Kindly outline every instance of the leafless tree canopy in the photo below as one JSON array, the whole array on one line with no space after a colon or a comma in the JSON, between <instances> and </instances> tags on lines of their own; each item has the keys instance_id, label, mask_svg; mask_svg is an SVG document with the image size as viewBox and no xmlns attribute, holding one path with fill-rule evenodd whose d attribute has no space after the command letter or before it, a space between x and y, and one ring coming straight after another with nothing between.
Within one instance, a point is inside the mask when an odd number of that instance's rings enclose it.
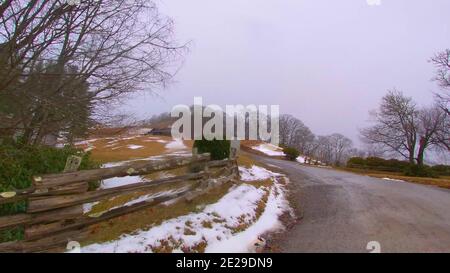
<instances>
[{"instance_id":1,"label":"leafless tree canopy","mask_svg":"<svg viewBox=\"0 0 450 273\"><path fill-rule=\"evenodd\" d=\"M443 90L442 92L437 94L438 101L443 109L450 115L450 49L448 49L443 51L436 54L430 61L435 65L436 69L436 77L434 78L438 83Z\"/></svg>"},{"instance_id":2,"label":"leafless tree canopy","mask_svg":"<svg viewBox=\"0 0 450 273\"><path fill-rule=\"evenodd\" d=\"M379 109L370 113L373 119L374 125L360 131L363 139L366 143L389 151L408 159L410 163L415 164L416 162L421 166L424 162L424 157L425 151L429 148L443 148L448 150L450 138L448 132L449 117L443 109L437 105L427 108L418 108L413 99L405 96L400 92L395 90L387 93L382 99Z\"/></svg>"},{"instance_id":3,"label":"leafless tree canopy","mask_svg":"<svg viewBox=\"0 0 450 273\"><path fill-rule=\"evenodd\" d=\"M343 163L347 160L350 155L356 155L352 153L357 153L357 151L352 148L352 141L346 137L341 134L336 133L328 136L319 136L316 141L316 145L315 154L316 158L323 162L327 164L339 165Z\"/></svg>"},{"instance_id":4,"label":"leafless tree canopy","mask_svg":"<svg viewBox=\"0 0 450 273\"><path fill-rule=\"evenodd\" d=\"M383 97L379 109L370 113L376 125L362 130L361 133L366 143L371 144L378 144L383 146L388 149L397 153L409 160L412 163L414 163L414 155L417 139L417 112L415 103L412 100L412 98L406 97L400 92L396 90L389 91L387 95Z\"/></svg>"},{"instance_id":5,"label":"leafless tree canopy","mask_svg":"<svg viewBox=\"0 0 450 273\"><path fill-rule=\"evenodd\" d=\"M2 100L8 101L7 110L0 109L0 118L8 126L2 129L21 129L32 132L28 135L39 142L39 135L53 131L52 126L64 131L63 121L72 120L79 115L81 105L91 115L93 110L121 98L126 94L142 90L149 90L164 85L171 77L175 70L173 66L182 54L185 47L177 44L173 37L173 24L171 20L160 15L154 3L146 0L87 0L75 5L68 5L66 0L45 1L41 0L6 0L0 7L1 22L0 27L0 95ZM78 92L83 86L87 91Z\"/></svg>"},{"instance_id":6,"label":"leafless tree canopy","mask_svg":"<svg viewBox=\"0 0 450 273\"><path fill-rule=\"evenodd\" d=\"M281 115L279 121L280 143L285 146L289 147L293 147L299 150L301 154L309 155L312 149L313 143L315 136L311 131L303 122L296 118L291 115Z\"/></svg>"}]
</instances>

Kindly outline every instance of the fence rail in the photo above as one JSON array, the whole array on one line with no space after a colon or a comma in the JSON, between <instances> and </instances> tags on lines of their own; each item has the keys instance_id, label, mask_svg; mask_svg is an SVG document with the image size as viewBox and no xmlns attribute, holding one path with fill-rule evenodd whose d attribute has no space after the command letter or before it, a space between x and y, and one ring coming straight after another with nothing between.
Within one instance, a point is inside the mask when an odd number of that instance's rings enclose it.
<instances>
[{"instance_id":1,"label":"fence rail","mask_svg":"<svg viewBox=\"0 0 450 273\"><path fill-rule=\"evenodd\" d=\"M0 204L28 200L28 205L26 213L0 217L0 230L21 227L25 228L25 238L21 241L8 242L0 244L0 252L33 252L50 251L54 248L64 246L69 240L78 240L84 236L88 226L120 216L163 203L176 198L182 198L189 201L213 188L235 179L238 173L236 160L232 159L216 161L211 161L208 153L189 157L175 157L164 160L141 160L115 167L38 176L34 176L31 188L1 194ZM168 195L158 196L148 200L93 215L83 213L83 204L110 199L120 195L149 190L158 186L180 182L190 182L188 186L177 192ZM190 171L183 175L104 189L88 191L87 182L102 180L115 177L145 175L156 172L176 169L189 166ZM217 169L212 173L211 168Z\"/></svg>"}]
</instances>

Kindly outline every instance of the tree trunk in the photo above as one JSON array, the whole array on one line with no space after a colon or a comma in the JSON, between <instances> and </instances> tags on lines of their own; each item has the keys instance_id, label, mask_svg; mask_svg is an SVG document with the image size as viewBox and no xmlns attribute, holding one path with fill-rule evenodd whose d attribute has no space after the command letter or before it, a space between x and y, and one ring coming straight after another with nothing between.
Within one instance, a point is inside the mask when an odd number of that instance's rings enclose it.
<instances>
[{"instance_id":1,"label":"tree trunk","mask_svg":"<svg viewBox=\"0 0 450 273\"><path fill-rule=\"evenodd\" d=\"M415 164L416 162L414 156L414 154L412 153L410 153L409 158L409 163L411 164Z\"/></svg>"},{"instance_id":2,"label":"tree trunk","mask_svg":"<svg viewBox=\"0 0 450 273\"><path fill-rule=\"evenodd\" d=\"M424 154L427 144L427 143L426 139L422 137L420 140L418 152L417 159L417 163L421 168L424 164Z\"/></svg>"}]
</instances>

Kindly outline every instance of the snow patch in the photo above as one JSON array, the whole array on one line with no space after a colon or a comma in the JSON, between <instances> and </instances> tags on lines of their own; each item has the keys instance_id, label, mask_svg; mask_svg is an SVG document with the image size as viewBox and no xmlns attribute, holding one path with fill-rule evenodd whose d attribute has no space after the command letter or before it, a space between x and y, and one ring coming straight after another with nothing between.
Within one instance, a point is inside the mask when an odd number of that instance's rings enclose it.
<instances>
[{"instance_id":1,"label":"snow patch","mask_svg":"<svg viewBox=\"0 0 450 273\"><path fill-rule=\"evenodd\" d=\"M273 172L261 167L254 165L251 168L239 167L240 176L242 181L253 181L264 180L268 179L272 177L281 176L281 174Z\"/></svg>"},{"instance_id":2,"label":"snow patch","mask_svg":"<svg viewBox=\"0 0 450 273\"><path fill-rule=\"evenodd\" d=\"M283 156L285 155L281 148L272 144L268 143L264 143L257 146L252 147L253 149L261 152L267 155L272 156Z\"/></svg>"},{"instance_id":3,"label":"snow patch","mask_svg":"<svg viewBox=\"0 0 450 273\"><path fill-rule=\"evenodd\" d=\"M402 182L406 182L403 180L389 178L385 177L387 178L381 178L384 180L391 181Z\"/></svg>"},{"instance_id":4,"label":"snow patch","mask_svg":"<svg viewBox=\"0 0 450 273\"><path fill-rule=\"evenodd\" d=\"M85 214L91 211L93 207L99 203L99 201L97 201L95 202L87 203L83 204L83 213Z\"/></svg>"},{"instance_id":5,"label":"snow patch","mask_svg":"<svg viewBox=\"0 0 450 273\"><path fill-rule=\"evenodd\" d=\"M145 146L131 144L126 147L129 149L133 149L131 150L140 149L144 147Z\"/></svg>"},{"instance_id":6,"label":"snow patch","mask_svg":"<svg viewBox=\"0 0 450 273\"><path fill-rule=\"evenodd\" d=\"M303 156L299 156L296 158L297 162L305 164L306 162L306 158Z\"/></svg>"},{"instance_id":7,"label":"snow patch","mask_svg":"<svg viewBox=\"0 0 450 273\"><path fill-rule=\"evenodd\" d=\"M176 139L170 142L165 145L165 148L172 150L186 149L188 147L186 147L181 139Z\"/></svg>"},{"instance_id":8,"label":"snow patch","mask_svg":"<svg viewBox=\"0 0 450 273\"><path fill-rule=\"evenodd\" d=\"M100 189L107 189L126 185L139 183L146 182L142 177L138 176L126 176L124 177L117 177L106 179L101 182Z\"/></svg>"}]
</instances>

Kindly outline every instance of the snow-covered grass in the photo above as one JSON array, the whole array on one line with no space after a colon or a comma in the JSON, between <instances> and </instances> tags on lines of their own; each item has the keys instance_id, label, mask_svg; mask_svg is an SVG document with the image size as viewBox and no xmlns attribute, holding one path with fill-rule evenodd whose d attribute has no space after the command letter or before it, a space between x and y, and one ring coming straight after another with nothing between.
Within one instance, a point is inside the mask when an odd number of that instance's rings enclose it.
<instances>
[{"instance_id":1,"label":"snow-covered grass","mask_svg":"<svg viewBox=\"0 0 450 273\"><path fill-rule=\"evenodd\" d=\"M249 168L240 167L242 179L246 181L231 187L228 192L216 202L202 207L200 211L194 212L164 221L160 225L153 226L146 230L137 231L130 234L123 235L116 240L103 243L90 244L82 248L82 252L213 252L255 252L254 242L258 240L258 237L267 232L282 228L282 225L278 219L281 214L290 209L285 197L284 184L279 182L287 179L278 174L257 166L253 166ZM258 186L250 181L258 181L270 179L272 184L264 186ZM127 203L153 198L149 196L143 196L138 199L133 200Z\"/></svg>"},{"instance_id":2,"label":"snow-covered grass","mask_svg":"<svg viewBox=\"0 0 450 273\"><path fill-rule=\"evenodd\" d=\"M176 150L185 149L187 148L181 139L174 139L174 140L170 142L165 145L165 148L171 150Z\"/></svg>"},{"instance_id":3,"label":"snow-covered grass","mask_svg":"<svg viewBox=\"0 0 450 273\"><path fill-rule=\"evenodd\" d=\"M252 149L259 151L267 155L272 156L283 156L285 155L282 149L282 148L279 147L269 143L262 143L257 146L253 146Z\"/></svg>"},{"instance_id":4,"label":"snow-covered grass","mask_svg":"<svg viewBox=\"0 0 450 273\"><path fill-rule=\"evenodd\" d=\"M276 173L275 173L264 168L254 165L251 168L239 167L242 182L243 181L251 181L264 180L268 179L272 177L280 176L280 174Z\"/></svg>"}]
</instances>

